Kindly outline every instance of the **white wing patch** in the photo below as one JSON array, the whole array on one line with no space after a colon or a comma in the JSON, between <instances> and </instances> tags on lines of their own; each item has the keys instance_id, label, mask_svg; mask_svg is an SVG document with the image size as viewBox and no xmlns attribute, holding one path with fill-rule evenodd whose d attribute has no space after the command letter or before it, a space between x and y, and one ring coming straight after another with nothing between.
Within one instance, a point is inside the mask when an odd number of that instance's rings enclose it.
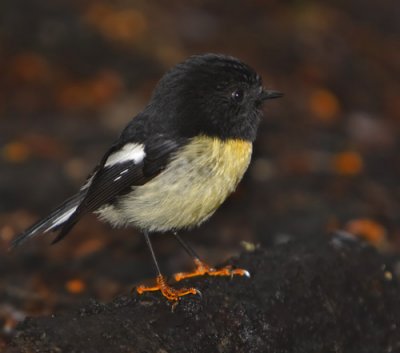
<instances>
[{"instance_id":1,"label":"white wing patch","mask_svg":"<svg viewBox=\"0 0 400 353\"><path fill-rule=\"evenodd\" d=\"M110 155L105 164L105 168L116 164L123 163L129 161L134 161L135 164L139 163L143 160L145 156L144 147L142 144L128 143L120 150Z\"/></svg>"}]
</instances>

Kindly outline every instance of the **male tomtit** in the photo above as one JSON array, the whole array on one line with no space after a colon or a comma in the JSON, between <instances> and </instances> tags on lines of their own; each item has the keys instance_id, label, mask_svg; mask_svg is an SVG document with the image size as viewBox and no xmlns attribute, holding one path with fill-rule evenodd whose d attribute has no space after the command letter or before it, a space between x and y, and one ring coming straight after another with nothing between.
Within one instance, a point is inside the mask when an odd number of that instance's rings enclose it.
<instances>
[{"instance_id":1,"label":"male tomtit","mask_svg":"<svg viewBox=\"0 0 400 353\"><path fill-rule=\"evenodd\" d=\"M194 288L175 289L167 284L159 269L149 238L149 232L173 232L179 241L195 260L196 268L195 272L176 274L176 280L202 274L215 275L249 275L246 270L227 267L217 270L206 265L176 234L178 230L197 226L209 218L235 189L249 165L254 141L262 113L261 106L268 99L282 97L281 93L263 89L261 78L252 68L235 58L223 55L206 54L191 57L169 70L158 83L147 106L125 128L77 193L63 203L47 216L33 225L13 240L12 247L41 233L59 232L53 243L60 241L84 215L90 212L96 213L99 217L115 226L133 226L139 228L145 236L158 271L157 284L153 287L138 286L138 293L159 289L170 301L177 301L182 295L198 293Z\"/></svg>"}]
</instances>

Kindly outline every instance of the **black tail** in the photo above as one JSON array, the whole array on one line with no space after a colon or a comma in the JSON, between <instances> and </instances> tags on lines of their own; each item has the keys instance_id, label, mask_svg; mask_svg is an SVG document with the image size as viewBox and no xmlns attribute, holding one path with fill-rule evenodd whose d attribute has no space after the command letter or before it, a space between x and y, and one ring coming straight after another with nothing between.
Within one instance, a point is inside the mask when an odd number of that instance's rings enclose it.
<instances>
[{"instance_id":1,"label":"black tail","mask_svg":"<svg viewBox=\"0 0 400 353\"><path fill-rule=\"evenodd\" d=\"M57 230L68 220L75 211L85 196L86 192L82 191L68 199L53 211L46 217L42 219L20 234L13 239L9 248L12 249L25 241L38 235L44 233Z\"/></svg>"}]
</instances>

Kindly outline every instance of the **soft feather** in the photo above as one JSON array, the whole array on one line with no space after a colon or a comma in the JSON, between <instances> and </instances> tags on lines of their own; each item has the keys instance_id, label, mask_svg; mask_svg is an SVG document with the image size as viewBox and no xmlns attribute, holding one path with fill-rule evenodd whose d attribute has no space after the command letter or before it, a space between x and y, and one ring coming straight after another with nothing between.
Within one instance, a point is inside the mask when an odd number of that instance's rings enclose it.
<instances>
[{"instance_id":1,"label":"soft feather","mask_svg":"<svg viewBox=\"0 0 400 353\"><path fill-rule=\"evenodd\" d=\"M78 221L86 214L108 206L121 196L130 191L135 187L144 184L159 174L166 166L172 154L183 142L182 140L173 140L167 139L163 136L155 136L147 141L145 150L141 153L136 149L130 149L133 151L132 158L127 154L125 146L141 146L131 142L114 149L108 154L108 158L103 158L103 166L99 166L96 173L91 180L84 198L79 205L66 222L64 222L59 233L52 243L53 244L64 238ZM112 163L106 163L111 159ZM121 158L112 158L116 156ZM143 159L139 159L141 155Z\"/></svg>"}]
</instances>

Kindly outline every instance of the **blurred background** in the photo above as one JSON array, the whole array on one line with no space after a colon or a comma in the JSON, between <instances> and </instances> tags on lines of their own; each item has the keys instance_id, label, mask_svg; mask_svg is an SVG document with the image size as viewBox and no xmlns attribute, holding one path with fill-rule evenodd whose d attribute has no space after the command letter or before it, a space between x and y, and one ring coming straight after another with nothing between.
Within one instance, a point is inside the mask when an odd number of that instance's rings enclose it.
<instances>
[{"instance_id":1,"label":"blurred background","mask_svg":"<svg viewBox=\"0 0 400 353\"><path fill-rule=\"evenodd\" d=\"M173 0L156 4L141 0L2 0L0 4L0 339L0 349L10 337L16 324L26 316L66 310L91 297L107 302L142 279L154 276L153 265L141 236L134 229L114 230L90 216L85 218L62 243L50 247L51 235L37 239L10 253L6 250L12 237L74 193L125 124L144 107L157 81L167 69L193 54L212 52L234 55L251 65L262 75L266 87L284 92L285 98L268 102L256 145L252 164L238 190L209 221L197 230L181 233L209 263L216 264L241 251L241 242L268 247L294 239L309 241L314 237L328 237L336 232L347 232L363 238L381 251L396 254L400 249L400 170L399 139L400 109L400 48L399 9L397 0L356 0L296 1L260 0L220 2ZM172 237L154 235L154 242L162 267L167 274L192 267L189 259Z\"/></svg>"}]
</instances>

